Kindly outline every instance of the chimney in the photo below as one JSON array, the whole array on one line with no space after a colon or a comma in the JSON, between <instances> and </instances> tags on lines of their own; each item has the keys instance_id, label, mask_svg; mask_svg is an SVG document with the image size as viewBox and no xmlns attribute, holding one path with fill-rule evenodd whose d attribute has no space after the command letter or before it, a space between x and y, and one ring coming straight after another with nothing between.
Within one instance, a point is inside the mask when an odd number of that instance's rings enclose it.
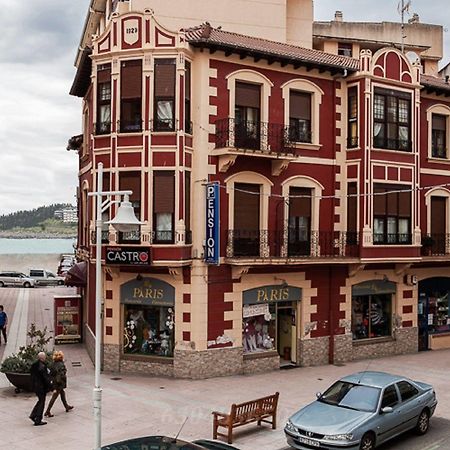
<instances>
[{"instance_id":1,"label":"chimney","mask_svg":"<svg viewBox=\"0 0 450 450\"><path fill-rule=\"evenodd\" d=\"M336 11L335 13L334 20L337 22L342 22L343 20L343 15L342 11Z\"/></svg>"}]
</instances>

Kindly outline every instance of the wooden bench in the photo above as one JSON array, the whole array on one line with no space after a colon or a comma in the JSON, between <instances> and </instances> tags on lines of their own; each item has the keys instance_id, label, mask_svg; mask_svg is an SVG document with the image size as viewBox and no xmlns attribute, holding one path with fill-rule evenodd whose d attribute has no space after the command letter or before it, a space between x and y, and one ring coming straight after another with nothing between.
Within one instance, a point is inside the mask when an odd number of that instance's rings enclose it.
<instances>
[{"instance_id":1,"label":"wooden bench","mask_svg":"<svg viewBox=\"0 0 450 450\"><path fill-rule=\"evenodd\" d=\"M217 435L227 438L228 443L232 445L232 430L237 427L255 422L259 425L263 422L272 424L272 429L276 429L276 416L279 394L277 391L275 394L262 398L250 401L240 404L233 404L231 407L231 412L227 414L215 411L213 413L213 438L217 439ZM218 433L219 426L227 429L227 434ZM267 420L270 416L272 420Z\"/></svg>"}]
</instances>

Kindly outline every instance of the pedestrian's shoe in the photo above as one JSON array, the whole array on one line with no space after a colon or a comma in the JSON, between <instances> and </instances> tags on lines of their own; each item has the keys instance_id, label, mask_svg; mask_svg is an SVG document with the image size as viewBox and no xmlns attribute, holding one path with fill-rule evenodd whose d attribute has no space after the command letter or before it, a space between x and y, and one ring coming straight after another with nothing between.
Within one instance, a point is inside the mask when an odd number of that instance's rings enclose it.
<instances>
[{"instance_id":1,"label":"pedestrian's shoe","mask_svg":"<svg viewBox=\"0 0 450 450\"><path fill-rule=\"evenodd\" d=\"M69 406L66 407L66 412L67 412L71 411L74 407L69 405Z\"/></svg>"},{"instance_id":2,"label":"pedestrian's shoe","mask_svg":"<svg viewBox=\"0 0 450 450\"><path fill-rule=\"evenodd\" d=\"M30 415L29 417L32 422L35 422L35 418Z\"/></svg>"},{"instance_id":3,"label":"pedestrian's shoe","mask_svg":"<svg viewBox=\"0 0 450 450\"><path fill-rule=\"evenodd\" d=\"M48 422L41 421L40 422L36 422L35 421L34 426L40 426L48 424L46 423Z\"/></svg>"},{"instance_id":4,"label":"pedestrian's shoe","mask_svg":"<svg viewBox=\"0 0 450 450\"><path fill-rule=\"evenodd\" d=\"M48 410L44 415L46 416L44 417L48 417L50 418L55 416L50 412Z\"/></svg>"}]
</instances>

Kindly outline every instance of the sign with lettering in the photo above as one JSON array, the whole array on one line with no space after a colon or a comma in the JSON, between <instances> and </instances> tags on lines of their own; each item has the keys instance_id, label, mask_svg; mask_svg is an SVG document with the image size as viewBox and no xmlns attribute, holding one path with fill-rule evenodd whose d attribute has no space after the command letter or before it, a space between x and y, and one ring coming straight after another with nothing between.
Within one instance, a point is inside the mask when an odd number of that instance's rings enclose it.
<instances>
[{"instance_id":1,"label":"sign with lettering","mask_svg":"<svg viewBox=\"0 0 450 450\"><path fill-rule=\"evenodd\" d=\"M352 296L364 296L378 294L395 294L396 290L396 285L394 282L382 280L370 280L352 286Z\"/></svg>"},{"instance_id":2,"label":"sign with lettering","mask_svg":"<svg viewBox=\"0 0 450 450\"><path fill-rule=\"evenodd\" d=\"M301 288L281 285L269 285L243 291L243 303L246 304L271 303L276 302L292 302L301 300L301 294L302 296Z\"/></svg>"},{"instance_id":3,"label":"sign with lettering","mask_svg":"<svg viewBox=\"0 0 450 450\"><path fill-rule=\"evenodd\" d=\"M206 186L206 234L205 257L205 262L208 264L213 264L218 265L220 260L219 229L220 231L219 204L219 198L220 194L219 185L216 181L215 183L208 183Z\"/></svg>"},{"instance_id":4,"label":"sign with lettering","mask_svg":"<svg viewBox=\"0 0 450 450\"><path fill-rule=\"evenodd\" d=\"M126 19L128 20L124 20L124 24L123 29L124 34L123 39L126 44L131 45L135 44L138 41L139 37L139 23L137 19Z\"/></svg>"},{"instance_id":5,"label":"sign with lettering","mask_svg":"<svg viewBox=\"0 0 450 450\"><path fill-rule=\"evenodd\" d=\"M56 295L54 298L54 338L56 343L65 342L80 342L81 340L80 328L81 320L81 295L76 295L62 296Z\"/></svg>"},{"instance_id":6,"label":"sign with lettering","mask_svg":"<svg viewBox=\"0 0 450 450\"><path fill-rule=\"evenodd\" d=\"M130 265L137 266L135 265L144 266L149 265L151 261L151 257L150 248L130 247L106 247L105 261L107 265Z\"/></svg>"},{"instance_id":7,"label":"sign with lettering","mask_svg":"<svg viewBox=\"0 0 450 450\"><path fill-rule=\"evenodd\" d=\"M155 306L175 306L175 288L170 284L158 279L152 278L144 278L140 280L134 279L120 286L120 300L122 304L150 305Z\"/></svg>"}]
</instances>

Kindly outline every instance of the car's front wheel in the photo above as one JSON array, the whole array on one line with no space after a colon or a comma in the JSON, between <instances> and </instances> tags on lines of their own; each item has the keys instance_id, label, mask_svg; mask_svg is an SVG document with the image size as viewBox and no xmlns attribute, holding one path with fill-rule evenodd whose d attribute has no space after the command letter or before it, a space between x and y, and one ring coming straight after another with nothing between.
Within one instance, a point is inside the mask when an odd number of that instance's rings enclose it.
<instances>
[{"instance_id":1,"label":"car's front wheel","mask_svg":"<svg viewBox=\"0 0 450 450\"><path fill-rule=\"evenodd\" d=\"M60 280L57 282L58 286L62 286L64 283L64 281Z\"/></svg>"},{"instance_id":2,"label":"car's front wheel","mask_svg":"<svg viewBox=\"0 0 450 450\"><path fill-rule=\"evenodd\" d=\"M375 449L375 437L372 432L371 434L370 432L364 435L361 440L360 446L360 450L371 450Z\"/></svg>"},{"instance_id":3,"label":"car's front wheel","mask_svg":"<svg viewBox=\"0 0 450 450\"><path fill-rule=\"evenodd\" d=\"M30 288L31 287L31 283L30 282L26 282L23 284L24 288Z\"/></svg>"},{"instance_id":4,"label":"car's front wheel","mask_svg":"<svg viewBox=\"0 0 450 450\"><path fill-rule=\"evenodd\" d=\"M429 428L429 414L427 410L423 410L419 416L418 421L416 426L416 430L417 434L422 435L426 434Z\"/></svg>"},{"instance_id":5,"label":"car's front wheel","mask_svg":"<svg viewBox=\"0 0 450 450\"><path fill-rule=\"evenodd\" d=\"M5 286L5 285L1 280L0 283L0 288Z\"/></svg>"}]
</instances>

